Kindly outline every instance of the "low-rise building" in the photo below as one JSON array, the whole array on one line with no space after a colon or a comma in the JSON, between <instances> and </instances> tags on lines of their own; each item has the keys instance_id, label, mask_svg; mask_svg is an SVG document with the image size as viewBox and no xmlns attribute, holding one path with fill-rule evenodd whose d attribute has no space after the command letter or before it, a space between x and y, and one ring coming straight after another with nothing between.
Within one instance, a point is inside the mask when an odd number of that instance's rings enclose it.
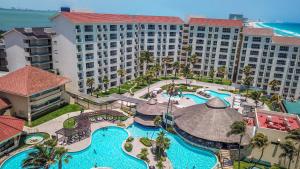
<instances>
[{"instance_id":1,"label":"low-rise building","mask_svg":"<svg viewBox=\"0 0 300 169\"><path fill-rule=\"evenodd\" d=\"M24 122L24 120L18 119L14 117L10 116L0 116L0 156L4 155L4 154L9 152L14 149L18 147L22 132L23 132Z\"/></svg>"},{"instance_id":2,"label":"low-rise building","mask_svg":"<svg viewBox=\"0 0 300 169\"><path fill-rule=\"evenodd\" d=\"M14 71L27 65L30 65L45 70L49 71L53 69L52 56L52 42L51 38L54 33L52 28L44 27L35 27L31 28L16 28L4 33L4 39L6 51L6 57L7 67L9 71Z\"/></svg>"},{"instance_id":3,"label":"low-rise building","mask_svg":"<svg viewBox=\"0 0 300 169\"><path fill-rule=\"evenodd\" d=\"M44 114L68 102L68 96L65 91L65 84L70 81L67 78L59 76L49 72L30 66L26 66L22 68L1 77L0 78L0 96L6 99L10 102L11 106L11 115L19 117L28 120L30 124L32 119Z\"/></svg>"},{"instance_id":4,"label":"low-rise building","mask_svg":"<svg viewBox=\"0 0 300 169\"><path fill-rule=\"evenodd\" d=\"M281 143L283 143L288 135L288 131L289 131L300 128L300 120L298 116L294 115L290 115L285 113L275 112L263 110L257 110L255 119L256 129L257 127L256 132L258 133L262 133L267 136L269 141L269 145L265 148L264 152L265 152L262 158L262 160L271 162L272 164L277 163L275 164L279 164L284 167L287 167L287 163L285 163L283 159L279 157L283 152L279 145ZM257 159L258 159L261 153L261 149L258 149L254 148L251 154L251 156ZM292 169L295 164L295 161L293 159L291 166Z\"/></svg>"}]
</instances>

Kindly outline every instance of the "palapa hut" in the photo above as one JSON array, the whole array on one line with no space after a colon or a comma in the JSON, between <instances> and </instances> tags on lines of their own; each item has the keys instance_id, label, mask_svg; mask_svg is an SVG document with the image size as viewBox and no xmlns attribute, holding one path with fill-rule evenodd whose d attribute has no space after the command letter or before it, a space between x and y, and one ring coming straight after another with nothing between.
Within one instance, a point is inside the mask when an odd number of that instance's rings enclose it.
<instances>
[{"instance_id":1,"label":"palapa hut","mask_svg":"<svg viewBox=\"0 0 300 169\"><path fill-rule=\"evenodd\" d=\"M242 115L233 109L229 107L221 100L217 98L214 98L203 104L199 104L180 109L179 109L173 113L174 117L174 127L177 133L183 137L187 140L201 146L209 147L221 149L236 149L238 146L240 136L234 135L229 136L227 134L230 130L230 126L233 122L238 121L242 121L243 119ZM249 145L251 138L251 128L247 128L247 132L243 138L241 146Z\"/></svg>"},{"instance_id":2,"label":"palapa hut","mask_svg":"<svg viewBox=\"0 0 300 169\"><path fill-rule=\"evenodd\" d=\"M162 116L165 111L166 113L167 109L167 104L166 104L157 103L157 101L153 99L150 99L149 101L138 104L136 108L136 115L134 119L134 121L145 126L155 127L154 120L157 115L158 116ZM173 108L171 109L176 110L176 107L174 106L171 107Z\"/></svg>"}]
</instances>

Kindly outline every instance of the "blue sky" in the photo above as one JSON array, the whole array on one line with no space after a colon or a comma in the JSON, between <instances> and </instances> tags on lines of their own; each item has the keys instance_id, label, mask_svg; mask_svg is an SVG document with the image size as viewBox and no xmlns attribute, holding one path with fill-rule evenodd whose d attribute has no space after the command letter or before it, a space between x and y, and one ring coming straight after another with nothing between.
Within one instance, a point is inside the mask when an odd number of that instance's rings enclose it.
<instances>
[{"instance_id":1,"label":"blue sky","mask_svg":"<svg viewBox=\"0 0 300 169\"><path fill-rule=\"evenodd\" d=\"M69 6L74 9L87 10L102 13L118 13L135 14L158 15L172 15L184 18L191 15L220 18L227 18L229 13L242 13L247 17L253 19L262 19L263 21L280 22L300 22L300 12L299 8L300 4L300 0L0 0L0 7L7 8L13 7L20 8L51 10L56 10L60 8L60 6Z\"/></svg>"}]
</instances>

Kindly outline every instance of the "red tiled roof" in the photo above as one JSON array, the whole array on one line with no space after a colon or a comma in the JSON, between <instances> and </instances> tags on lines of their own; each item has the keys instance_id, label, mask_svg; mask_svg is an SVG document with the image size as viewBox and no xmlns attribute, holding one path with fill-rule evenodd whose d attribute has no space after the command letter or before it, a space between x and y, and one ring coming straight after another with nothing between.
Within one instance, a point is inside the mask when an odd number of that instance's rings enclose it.
<instances>
[{"instance_id":1,"label":"red tiled roof","mask_svg":"<svg viewBox=\"0 0 300 169\"><path fill-rule=\"evenodd\" d=\"M300 46L300 38L295 37L291 37L277 36L273 36L272 38L272 42L274 43L286 45L291 45Z\"/></svg>"},{"instance_id":2,"label":"red tiled roof","mask_svg":"<svg viewBox=\"0 0 300 169\"><path fill-rule=\"evenodd\" d=\"M9 101L9 100L2 98L0 98L0 110L8 108L11 104Z\"/></svg>"},{"instance_id":3,"label":"red tiled roof","mask_svg":"<svg viewBox=\"0 0 300 169\"><path fill-rule=\"evenodd\" d=\"M268 128L277 130L286 131L292 130L300 128L300 123L297 118L295 115L295 117L291 116L288 116L282 113L283 114L276 114L272 113L271 115L269 112L269 114L261 112L258 112L257 114L258 124L259 122L259 127L264 128Z\"/></svg>"},{"instance_id":4,"label":"red tiled roof","mask_svg":"<svg viewBox=\"0 0 300 169\"><path fill-rule=\"evenodd\" d=\"M189 20L189 24L200 25L216 26L227 27L241 27L243 26L243 22L240 20L236 20L222 19L218 19L202 18L190 18Z\"/></svg>"},{"instance_id":5,"label":"red tiled roof","mask_svg":"<svg viewBox=\"0 0 300 169\"><path fill-rule=\"evenodd\" d=\"M22 132L23 130L24 124L24 120L19 119L11 116L0 116L0 142L4 141Z\"/></svg>"},{"instance_id":6,"label":"red tiled roof","mask_svg":"<svg viewBox=\"0 0 300 169\"><path fill-rule=\"evenodd\" d=\"M135 15L115 14L102 14L94 13L74 12L62 12L61 14L72 22L75 23L165 23L180 24L184 24L183 20L178 17L164 16L151 16Z\"/></svg>"},{"instance_id":7,"label":"red tiled roof","mask_svg":"<svg viewBox=\"0 0 300 169\"><path fill-rule=\"evenodd\" d=\"M275 35L273 33L273 29L267 28L255 28L245 27L243 30L243 34L248 35L252 35L257 36L255 35L262 36L271 36Z\"/></svg>"},{"instance_id":8,"label":"red tiled roof","mask_svg":"<svg viewBox=\"0 0 300 169\"><path fill-rule=\"evenodd\" d=\"M57 87L62 85L70 81L70 80L64 77L59 76L41 69L30 66L26 66L13 72L7 74L7 75L0 77L0 91L12 94L24 96L29 96L36 93L49 89Z\"/></svg>"}]
</instances>

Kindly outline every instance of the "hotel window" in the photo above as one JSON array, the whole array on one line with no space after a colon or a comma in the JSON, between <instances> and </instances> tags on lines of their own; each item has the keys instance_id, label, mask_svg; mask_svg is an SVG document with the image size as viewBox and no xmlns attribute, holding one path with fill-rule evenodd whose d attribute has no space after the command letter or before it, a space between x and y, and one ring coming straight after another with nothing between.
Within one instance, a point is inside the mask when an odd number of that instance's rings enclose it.
<instances>
[{"instance_id":1,"label":"hotel window","mask_svg":"<svg viewBox=\"0 0 300 169\"><path fill-rule=\"evenodd\" d=\"M229 40L230 39L230 35L222 35L222 39L225 40Z\"/></svg>"},{"instance_id":2,"label":"hotel window","mask_svg":"<svg viewBox=\"0 0 300 169\"><path fill-rule=\"evenodd\" d=\"M251 47L253 49L260 49L260 45L258 44L252 44Z\"/></svg>"},{"instance_id":3,"label":"hotel window","mask_svg":"<svg viewBox=\"0 0 300 169\"><path fill-rule=\"evenodd\" d=\"M117 54L117 50L114 50L110 51L110 56L116 56Z\"/></svg>"},{"instance_id":4,"label":"hotel window","mask_svg":"<svg viewBox=\"0 0 300 169\"><path fill-rule=\"evenodd\" d=\"M247 36L245 36L244 39L244 41L248 41L249 37Z\"/></svg>"},{"instance_id":5,"label":"hotel window","mask_svg":"<svg viewBox=\"0 0 300 169\"><path fill-rule=\"evenodd\" d=\"M117 31L117 25L110 25L110 31Z\"/></svg>"},{"instance_id":6,"label":"hotel window","mask_svg":"<svg viewBox=\"0 0 300 169\"><path fill-rule=\"evenodd\" d=\"M294 47L293 51L294 49L294 52L298 52L298 47Z\"/></svg>"},{"instance_id":7,"label":"hotel window","mask_svg":"<svg viewBox=\"0 0 300 169\"><path fill-rule=\"evenodd\" d=\"M221 46L229 46L229 42L223 41L221 41Z\"/></svg>"},{"instance_id":8,"label":"hotel window","mask_svg":"<svg viewBox=\"0 0 300 169\"><path fill-rule=\"evenodd\" d=\"M176 36L176 32L170 32L170 36L172 37Z\"/></svg>"},{"instance_id":9,"label":"hotel window","mask_svg":"<svg viewBox=\"0 0 300 169\"><path fill-rule=\"evenodd\" d=\"M148 30L155 30L155 25L151 24L148 25Z\"/></svg>"},{"instance_id":10,"label":"hotel window","mask_svg":"<svg viewBox=\"0 0 300 169\"><path fill-rule=\"evenodd\" d=\"M175 25L170 25L170 30L176 30L177 28L177 26Z\"/></svg>"},{"instance_id":11,"label":"hotel window","mask_svg":"<svg viewBox=\"0 0 300 169\"><path fill-rule=\"evenodd\" d=\"M280 65L285 65L286 63L286 61L284 60L277 60L277 64Z\"/></svg>"},{"instance_id":12,"label":"hotel window","mask_svg":"<svg viewBox=\"0 0 300 169\"><path fill-rule=\"evenodd\" d=\"M243 43L243 48L247 48L247 43Z\"/></svg>"},{"instance_id":13,"label":"hotel window","mask_svg":"<svg viewBox=\"0 0 300 169\"><path fill-rule=\"evenodd\" d=\"M220 48L220 52L227 53L228 51L228 49L226 48Z\"/></svg>"},{"instance_id":14,"label":"hotel window","mask_svg":"<svg viewBox=\"0 0 300 169\"><path fill-rule=\"evenodd\" d=\"M126 34L127 38L132 38L133 37L133 33L131 32L127 32Z\"/></svg>"},{"instance_id":15,"label":"hotel window","mask_svg":"<svg viewBox=\"0 0 300 169\"><path fill-rule=\"evenodd\" d=\"M148 32L148 36L152 37L156 34L154 32Z\"/></svg>"},{"instance_id":16,"label":"hotel window","mask_svg":"<svg viewBox=\"0 0 300 169\"><path fill-rule=\"evenodd\" d=\"M127 24L126 26L127 30L132 30L133 28L133 26L131 24Z\"/></svg>"},{"instance_id":17,"label":"hotel window","mask_svg":"<svg viewBox=\"0 0 300 169\"><path fill-rule=\"evenodd\" d=\"M285 53L278 53L278 58L287 58L287 54Z\"/></svg>"},{"instance_id":18,"label":"hotel window","mask_svg":"<svg viewBox=\"0 0 300 169\"><path fill-rule=\"evenodd\" d=\"M249 62L257 62L257 58L251 57L249 57Z\"/></svg>"},{"instance_id":19,"label":"hotel window","mask_svg":"<svg viewBox=\"0 0 300 169\"><path fill-rule=\"evenodd\" d=\"M110 47L112 48L117 47L117 42L110 42Z\"/></svg>"},{"instance_id":20,"label":"hotel window","mask_svg":"<svg viewBox=\"0 0 300 169\"><path fill-rule=\"evenodd\" d=\"M270 38L266 38L266 43L269 43L270 42Z\"/></svg>"},{"instance_id":21,"label":"hotel window","mask_svg":"<svg viewBox=\"0 0 300 169\"><path fill-rule=\"evenodd\" d=\"M213 45L217 45L217 41L213 41Z\"/></svg>"},{"instance_id":22,"label":"hotel window","mask_svg":"<svg viewBox=\"0 0 300 169\"><path fill-rule=\"evenodd\" d=\"M267 50L268 50L269 45L264 45L264 49Z\"/></svg>"},{"instance_id":23,"label":"hotel window","mask_svg":"<svg viewBox=\"0 0 300 169\"><path fill-rule=\"evenodd\" d=\"M85 46L85 50L93 50L94 48L93 44L86 44Z\"/></svg>"},{"instance_id":24,"label":"hotel window","mask_svg":"<svg viewBox=\"0 0 300 169\"><path fill-rule=\"evenodd\" d=\"M276 66L275 71L284 72L284 67L277 67Z\"/></svg>"},{"instance_id":25,"label":"hotel window","mask_svg":"<svg viewBox=\"0 0 300 169\"><path fill-rule=\"evenodd\" d=\"M94 58L94 57L93 53L88 53L85 55L85 59L88 60L93 60Z\"/></svg>"},{"instance_id":26,"label":"hotel window","mask_svg":"<svg viewBox=\"0 0 300 169\"><path fill-rule=\"evenodd\" d=\"M204 38L205 34L203 33L197 33L197 37L200 38Z\"/></svg>"},{"instance_id":27,"label":"hotel window","mask_svg":"<svg viewBox=\"0 0 300 169\"><path fill-rule=\"evenodd\" d=\"M213 30L213 28L211 27L209 27L209 32L212 32Z\"/></svg>"},{"instance_id":28,"label":"hotel window","mask_svg":"<svg viewBox=\"0 0 300 169\"><path fill-rule=\"evenodd\" d=\"M223 28L222 31L224 33L230 33L231 31L231 29L229 28Z\"/></svg>"},{"instance_id":29,"label":"hotel window","mask_svg":"<svg viewBox=\"0 0 300 169\"><path fill-rule=\"evenodd\" d=\"M154 39L147 39L147 43L154 43Z\"/></svg>"},{"instance_id":30,"label":"hotel window","mask_svg":"<svg viewBox=\"0 0 300 169\"><path fill-rule=\"evenodd\" d=\"M94 62L88 62L90 63L86 63L86 67L87 69L90 68L94 68Z\"/></svg>"},{"instance_id":31,"label":"hotel window","mask_svg":"<svg viewBox=\"0 0 300 169\"><path fill-rule=\"evenodd\" d=\"M94 40L93 37L93 35L85 35L85 42L90 42Z\"/></svg>"},{"instance_id":32,"label":"hotel window","mask_svg":"<svg viewBox=\"0 0 300 169\"><path fill-rule=\"evenodd\" d=\"M271 46L271 50L275 50L275 46Z\"/></svg>"},{"instance_id":33,"label":"hotel window","mask_svg":"<svg viewBox=\"0 0 300 169\"><path fill-rule=\"evenodd\" d=\"M117 38L117 34L110 34L110 40L116 40Z\"/></svg>"},{"instance_id":34,"label":"hotel window","mask_svg":"<svg viewBox=\"0 0 300 169\"><path fill-rule=\"evenodd\" d=\"M252 51L251 49L250 54L251 55L258 55L259 53L259 51Z\"/></svg>"},{"instance_id":35,"label":"hotel window","mask_svg":"<svg viewBox=\"0 0 300 169\"><path fill-rule=\"evenodd\" d=\"M274 59L269 59L268 62L270 64L272 64L273 60Z\"/></svg>"},{"instance_id":36,"label":"hotel window","mask_svg":"<svg viewBox=\"0 0 300 169\"><path fill-rule=\"evenodd\" d=\"M86 77L90 77L94 76L94 71L90 71L86 72Z\"/></svg>"},{"instance_id":37,"label":"hotel window","mask_svg":"<svg viewBox=\"0 0 300 169\"><path fill-rule=\"evenodd\" d=\"M253 37L252 40L254 42L261 42L261 37Z\"/></svg>"},{"instance_id":38,"label":"hotel window","mask_svg":"<svg viewBox=\"0 0 300 169\"><path fill-rule=\"evenodd\" d=\"M141 29L145 29L145 25L143 24L141 24Z\"/></svg>"},{"instance_id":39,"label":"hotel window","mask_svg":"<svg viewBox=\"0 0 300 169\"><path fill-rule=\"evenodd\" d=\"M80 25L76 25L75 28L77 33L78 31L78 33L81 32L81 30Z\"/></svg>"},{"instance_id":40,"label":"hotel window","mask_svg":"<svg viewBox=\"0 0 300 169\"><path fill-rule=\"evenodd\" d=\"M175 43L175 39L173 38L171 39L169 39L169 43Z\"/></svg>"},{"instance_id":41,"label":"hotel window","mask_svg":"<svg viewBox=\"0 0 300 169\"><path fill-rule=\"evenodd\" d=\"M190 26L190 30L194 30L194 26Z\"/></svg>"},{"instance_id":42,"label":"hotel window","mask_svg":"<svg viewBox=\"0 0 300 169\"><path fill-rule=\"evenodd\" d=\"M217 26L215 29L215 32L218 32L219 30L219 28Z\"/></svg>"},{"instance_id":43,"label":"hotel window","mask_svg":"<svg viewBox=\"0 0 300 169\"><path fill-rule=\"evenodd\" d=\"M287 46L280 46L280 49L278 50L283 51L289 51L289 47Z\"/></svg>"},{"instance_id":44,"label":"hotel window","mask_svg":"<svg viewBox=\"0 0 300 169\"><path fill-rule=\"evenodd\" d=\"M85 32L93 32L93 25L85 25L84 28Z\"/></svg>"},{"instance_id":45,"label":"hotel window","mask_svg":"<svg viewBox=\"0 0 300 169\"><path fill-rule=\"evenodd\" d=\"M239 29L235 29L235 33L238 33L239 31Z\"/></svg>"},{"instance_id":46,"label":"hotel window","mask_svg":"<svg viewBox=\"0 0 300 169\"><path fill-rule=\"evenodd\" d=\"M202 26L198 26L197 30L200 31L205 31L205 27Z\"/></svg>"},{"instance_id":47,"label":"hotel window","mask_svg":"<svg viewBox=\"0 0 300 169\"><path fill-rule=\"evenodd\" d=\"M162 30L162 25L158 25L159 30Z\"/></svg>"}]
</instances>

